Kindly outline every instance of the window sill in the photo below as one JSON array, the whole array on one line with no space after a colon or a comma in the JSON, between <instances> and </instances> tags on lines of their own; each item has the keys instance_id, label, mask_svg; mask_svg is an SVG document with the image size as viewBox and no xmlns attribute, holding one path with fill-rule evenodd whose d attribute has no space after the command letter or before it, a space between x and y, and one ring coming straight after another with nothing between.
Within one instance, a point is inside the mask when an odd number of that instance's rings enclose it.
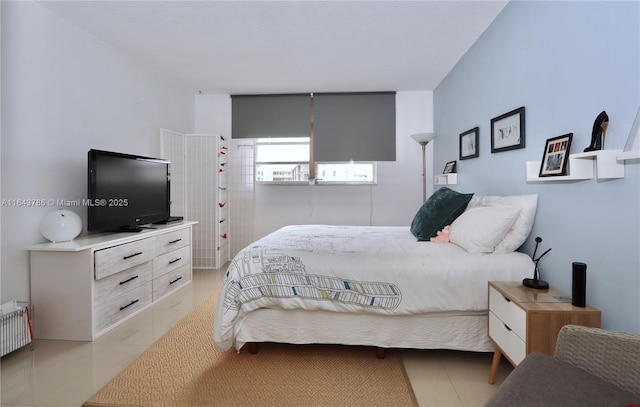
<instances>
[{"instance_id":1,"label":"window sill","mask_svg":"<svg viewBox=\"0 0 640 407\"><path fill-rule=\"evenodd\" d=\"M364 183L358 182L342 182L338 181L314 182L313 181L307 182L302 182L298 181L294 182L263 181L256 181L256 185L270 185L293 186L341 186L339 185L348 186L368 186L377 185L377 182L368 182Z\"/></svg>"}]
</instances>

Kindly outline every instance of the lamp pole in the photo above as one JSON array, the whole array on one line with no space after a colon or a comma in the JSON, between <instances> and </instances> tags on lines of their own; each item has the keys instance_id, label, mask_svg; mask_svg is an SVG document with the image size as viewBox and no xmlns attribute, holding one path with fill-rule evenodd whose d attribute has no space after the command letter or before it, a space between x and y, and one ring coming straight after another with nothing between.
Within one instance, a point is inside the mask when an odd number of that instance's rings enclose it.
<instances>
[{"instance_id":1,"label":"lamp pole","mask_svg":"<svg viewBox=\"0 0 640 407\"><path fill-rule=\"evenodd\" d=\"M420 143L422 147L422 171L423 191L423 203L426 202L426 146L427 142L420 142Z\"/></svg>"},{"instance_id":2,"label":"lamp pole","mask_svg":"<svg viewBox=\"0 0 640 407\"><path fill-rule=\"evenodd\" d=\"M423 189L423 203L426 202L426 145L435 138L435 133L417 133L410 136L421 145L422 149L422 167Z\"/></svg>"}]
</instances>

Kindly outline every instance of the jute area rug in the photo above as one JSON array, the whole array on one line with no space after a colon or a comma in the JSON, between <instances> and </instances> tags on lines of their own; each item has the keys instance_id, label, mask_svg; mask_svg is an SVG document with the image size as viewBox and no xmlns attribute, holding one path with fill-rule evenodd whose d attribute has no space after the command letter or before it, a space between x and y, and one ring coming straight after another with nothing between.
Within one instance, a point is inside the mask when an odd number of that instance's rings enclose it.
<instances>
[{"instance_id":1,"label":"jute area rug","mask_svg":"<svg viewBox=\"0 0 640 407\"><path fill-rule=\"evenodd\" d=\"M131 407L163 406L168 407L230 406L418 406L399 354L388 351L385 359L376 359L373 348L348 346L261 344L259 354L251 355L243 349L239 355L235 350L223 352L215 347L212 340L213 317L218 295L213 295L195 308L180 322L85 403L82 407Z\"/></svg>"}]
</instances>

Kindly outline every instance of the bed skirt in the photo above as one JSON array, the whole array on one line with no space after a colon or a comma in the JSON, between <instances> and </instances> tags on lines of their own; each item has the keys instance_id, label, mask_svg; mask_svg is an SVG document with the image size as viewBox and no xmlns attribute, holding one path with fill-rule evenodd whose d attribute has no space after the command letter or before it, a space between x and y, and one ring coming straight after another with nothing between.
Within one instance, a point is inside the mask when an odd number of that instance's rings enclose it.
<instances>
[{"instance_id":1,"label":"bed skirt","mask_svg":"<svg viewBox=\"0 0 640 407\"><path fill-rule=\"evenodd\" d=\"M446 312L415 315L384 315L343 313L327 311L260 309L250 313L241 324L236 324L234 348L238 351L247 343L273 342L297 344L337 344L370 346L386 348L441 349L482 352L492 352L495 346L488 336L488 320L487 311L471 312Z\"/></svg>"}]
</instances>

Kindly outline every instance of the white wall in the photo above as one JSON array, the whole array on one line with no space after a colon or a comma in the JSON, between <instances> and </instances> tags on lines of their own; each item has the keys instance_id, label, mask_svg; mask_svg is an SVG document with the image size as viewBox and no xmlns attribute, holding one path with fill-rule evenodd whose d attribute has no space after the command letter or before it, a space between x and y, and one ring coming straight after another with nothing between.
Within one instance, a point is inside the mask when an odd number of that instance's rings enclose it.
<instances>
[{"instance_id":1,"label":"white wall","mask_svg":"<svg viewBox=\"0 0 640 407\"><path fill-rule=\"evenodd\" d=\"M1 108L2 102L0 97L0 158L2 149L1 147L2 135L2 110ZM2 85L1 87L2 82L1 77L2 79L2 62L1 64L2 59L1 55L2 45L0 40L0 96L2 93ZM2 31L2 9L3 7L2 2L0 2L0 34ZM2 196L1 179L2 173L1 164L0 166L0 199ZM2 291L2 286L1 265L0 268L0 294ZM1 217L2 211L2 207L0 206L0 233L2 228L2 222ZM2 239L0 234L0 248ZM1 163L1 157L0 159L0 165ZM1 252L0 255L1 258Z\"/></svg>"},{"instance_id":2,"label":"white wall","mask_svg":"<svg viewBox=\"0 0 640 407\"><path fill-rule=\"evenodd\" d=\"M620 149L624 147L640 102L640 3L599 1L555 2L511 1L434 92L435 131L443 138L436 146L436 169L458 156L459 133L480 125L480 157L458 162L459 188L481 195L539 194L539 202L535 225L523 251L532 254L535 235L543 238L541 249L553 248L540 264L542 278L571 294L571 268L574 261L587 263L587 302L603 311L602 324L604 328L639 333L640 328L640 165L637 160L625 163L625 178L614 180L591 180L574 183L527 183L525 179L525 161L541 160L546 139L574 132L572 153L580 152L590 144L593 121L602 110L606 110L610 118L605 148ZM490 153L490 119L520 106L526 106L526 148L494 154Z\"/></svg>"},{"instance_id":3,"label":"white wall","mask_svg":"<svg viewBox=\"0 0 640 407\"><path fill-rule=\"evenodd\" d=\"M195 99L195 117L194 132L200 134L219 134L225 137L231 138L231 99L230 95L198 95Z\"/></svg>"},{"instance_id":4,"label":"white wall","mask_svg":"<svg viewBox=\"0 0 640 407\"><path fill-rule=\"evenodd\" d=\"M192 132L194 113L194 96L177 89L134 63L115 49L53 14L35 2L2 2L2 132L1 149L2 199L79 199L87 197L87 151L93 148L155 156L159 155L159 129L163 127L185 132ZM39 223L44 216L56 208L51 206L30 208L5 206L2 210L2 265L2 301L13 299L26 300L29 296L29 271L28 254L25 247L45 241L39 232ZM68 208L79 214L86 224L86 208Z\"/></svg>"},{"instance_id":5,"label":"white wall","mask_svg":"<svg viewBox=\"0 0 640 407\"><path fill-rule=\"evenodd\" d=\"M410 138L411 133L433 131L433 94L429 91L398 92L396 98L396 162L378 162L378 184L374 186L327 186L323 185L299 186L261 185L256 187L254 238L259 238L287 224L327 224L408 226L422 202L422 151L420 145ZM228 95L204 95L196 97L196 130L201 133L216 133L222 131L231 131L231 103ZM433 189L431 168L433 148L437 140L427 146L427 195Z\"/></svg>"}]
</instances>

